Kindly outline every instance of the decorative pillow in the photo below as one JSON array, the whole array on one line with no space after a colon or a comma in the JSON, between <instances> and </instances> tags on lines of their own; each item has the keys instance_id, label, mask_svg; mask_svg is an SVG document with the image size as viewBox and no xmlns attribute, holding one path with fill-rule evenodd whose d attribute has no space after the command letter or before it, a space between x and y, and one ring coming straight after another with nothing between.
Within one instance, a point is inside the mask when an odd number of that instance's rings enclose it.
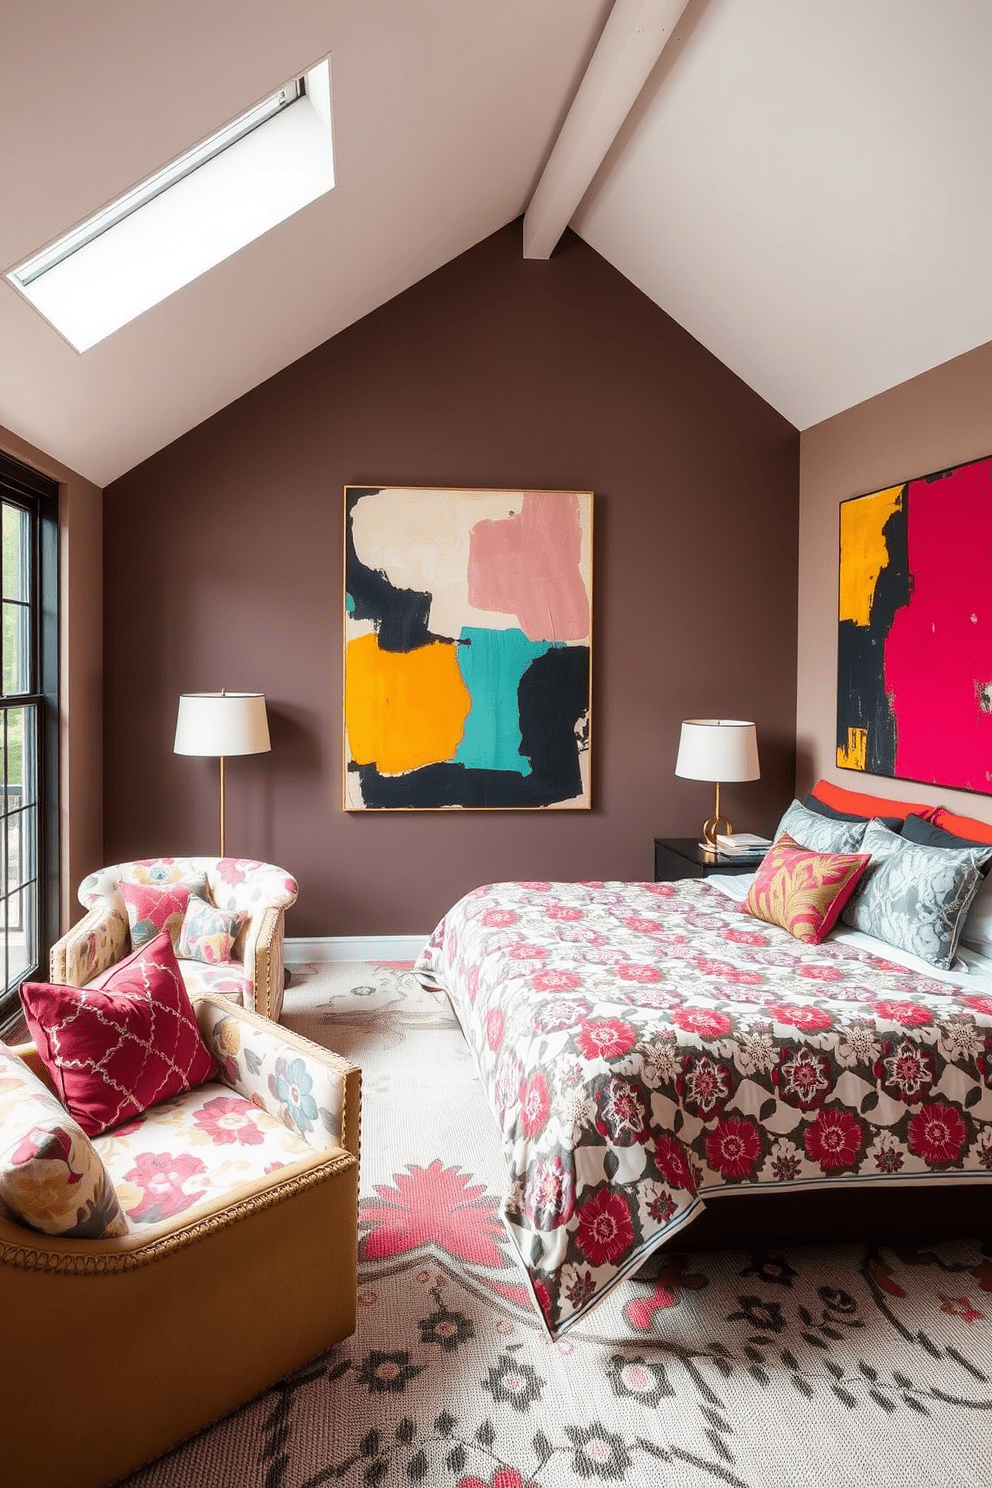
<instances>
[{"instance_id":1,"label":"decorative pillow","mask_svg":"<svg viewBox=\"0 0 992 1488\"><path fill-rule=\"evenodd\" d=\"M849 812L866 820L875 817L896 816L903 818L911 812L930 820L938 809L921 804L904 802L846 789L821 778L814 786L812 792L820 801L842 812Z\"/></svg>"},{"instance_id":2,"label":"decorative pillow","mask_svg":"<svg viewBox=\"0 0 992 1488\"><path fill-rule=\"evenodd\" d=\"M951 966L969 907L982 878L979 865L986 853L969 847L954 851L914 843L892 833L877 821L870 822L861 846L873 859L841 915L845 923L918 956L943 970Z\"/></svg>"},{"instance_id":3,"label":"decorative pillow","mask_svg":"<svg viewBox=\"0 0 992 1488\"><path fill-rule=\"evenodd\" d=\"M249 917L247 913L222 911L215 908L202 898L192 895L188 903L179 939L178 957L214 964L232 960L232 948L240 930Z\"/></svg>"},{"instance_id":4,"label":"decorative pillow","mask_svg":"<svg viewBox=\"0 0 992 1488\"><path fill-rule=\"evenodd\" d=\"M936 825L958 836L992 845L992 824L987 822L965 816L958 815L941 806L935 809L932 819Z\"/></svg>"},{"instance_id":5,"label":"decorative pillow","mask_svg":"<svg viewBox=\"0 0 992 1488\"><path fill-rule=\"evenodd\" d=\"M871 813L866 816L859 813L841 811L826 803L821 801L812 793L807 793L803 803L806 809L829 819L850 822L865 822L875 814ZM899 816L875 816L894 832L900 832L903 822L903 817Z\"/></svg>"},{"instance_id":6,"label":"decorative pillow","mask_svg":"<svg viewBox=\"0 0 992 1488\"><path fill-rule=\"evenodd\" d=\"M205 877L196 881L188 881L162 886L148 886L120 880L117 885L127 911L132 949L138 949L164 931L169 930L174 949L177 943L188 901L192 892L203 896L206 886Z\"/></svg>"},{"instance_id":7,"label":"decorative pillow","mask_svg":"<svg viewBox=\"0 0 992 1488\"><path fill-rule=\"evenodd\" d=\"M181 976L167 931L112 969L100 986L80 990L64 986L24 982L20 997L28 1027L62 1101L88 1135L96 1135L160 1101L215 1078L219 1067L201 1040L196 1018Z\"/></svg>"},{"instance_id":8,"label":"decorative pillow","mask_svg":"<svg viewBox=\"0 0 992 1488\"><path fill-rule=\"evenodd\" d=\"M800 941L816 944L823 940L834 924L870 860L867 854L821 854L801 848L790 836L783 834L768 851L757 871L744 905L747 912L764 921L782 927Z\"/></svg>"},{"instance_id":9,"label":"decorative pillow","mask_svg":"<svg viewBox=\"0 0 992 1488\"><path fill-rule=\"evenodd\" d=\"M84 1132L30 1068L8 1048L0 1044L0 1212L35 1231L58 1237L96 1239L122 1236L128 1232L127 1222L102 1160Z\"/></svg>"},{"instance_id":10,"label":"decorative pillow","mask_svg":"<svg viewBox=\"0 0 992 1488\"><path fill-rule=\"evenodd\" d=\"M781 819L775 833L776 840L786 833L798 845L811 851L834 854L855 852L859 849L867 823L861 820L850 822L831 820L807 809L798 800L794 800Z\"/></svg>"},{"instance_id":11,"label":"decorative pillow","mask_svg":"<svg viewBox=\"0 0 992 1488\"><path fill-rule=\"evenodd\" d=\"M960 849L970 847L986 851L989 858L986 868L992 864L992 841L988 841L965 837L947 830L933 822L911 813L902 825L902 838L923 845L946 849Z\"/></svg>"}]
</instances>

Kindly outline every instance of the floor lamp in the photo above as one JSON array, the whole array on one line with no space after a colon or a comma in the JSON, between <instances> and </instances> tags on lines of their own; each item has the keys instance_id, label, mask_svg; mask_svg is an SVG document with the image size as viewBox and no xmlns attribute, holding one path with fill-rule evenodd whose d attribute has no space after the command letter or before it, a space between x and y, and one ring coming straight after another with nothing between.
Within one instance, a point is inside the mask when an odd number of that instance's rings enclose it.
<instances>
[{"instance_id":1,"label":"floor lamp","mask_svg":"<svg viewBox=\"0 0 992 1488\"><path fill-rule=\"evenodd\" d=\"M228 692L222 689L219 693L184 694L180 696L174 747L174 754L220 758L220 857L225 857L225 825L226 803L225 760L227 756L244 755L266 752L271 749L264 696L257 693Z\"/></svg>"}]
</instances>

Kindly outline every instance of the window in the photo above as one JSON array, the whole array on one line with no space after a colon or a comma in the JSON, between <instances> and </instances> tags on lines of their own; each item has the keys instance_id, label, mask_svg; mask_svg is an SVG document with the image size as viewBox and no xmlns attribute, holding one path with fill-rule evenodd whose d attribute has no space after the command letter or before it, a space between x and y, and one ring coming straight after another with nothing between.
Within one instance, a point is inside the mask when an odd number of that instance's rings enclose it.
<instances>
[{"instance_id":1,"label":"window","mask_svg":"<svg viewBox=\"0 0 992 1488\"><path fill-rule=\"evenodd\" d=\"M58 486L0 453L0 673L0 945L0 1027L17 1009L19 983L43 969L58 927L58 615L57 610Z\"/></svg>"},{"instance_id":2,"label":"window","mask_svg":"<svg viewBox=\"0 0 992 1488\"><path fill-rule=\"evenodd\" d=\"M10 283L80 352L85 351L329 191L334 185L329 64L326 59L173 161L6 274Z\"/></svg>"}]
</instances>

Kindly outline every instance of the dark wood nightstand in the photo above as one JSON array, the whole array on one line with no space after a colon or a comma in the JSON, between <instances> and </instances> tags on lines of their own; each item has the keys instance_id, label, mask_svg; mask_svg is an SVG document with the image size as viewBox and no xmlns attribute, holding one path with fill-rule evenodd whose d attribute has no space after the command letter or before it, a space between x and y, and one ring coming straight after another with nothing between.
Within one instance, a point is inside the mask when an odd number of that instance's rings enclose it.
<instances>
[{"instance_id":1,"label":"dark wood nightstand","mask_svg":"<svg viewBox=\"0 0 992 1488\"><path fill-rule=\"evenodd\" d=\"M704 878L716 873L736 875L755 872L764 854L758 853L744 857L719 856L702 848L697 838L654 839L654 882L672 881L684 878Z\"/></svg>"}]
</instances>

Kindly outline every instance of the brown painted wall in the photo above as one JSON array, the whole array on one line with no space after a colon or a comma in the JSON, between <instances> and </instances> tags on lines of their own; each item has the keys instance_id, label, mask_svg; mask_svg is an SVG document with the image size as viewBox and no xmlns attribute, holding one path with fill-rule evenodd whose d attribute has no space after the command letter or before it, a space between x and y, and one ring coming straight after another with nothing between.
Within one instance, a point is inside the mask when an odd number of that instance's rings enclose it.
<instances>
[{"instance_id":1,"label":"brown painted wall","mask_svg":"<svg viewBox=\"0 0 992 1488\"><path fill-rule=\"evenodd\" d=\"M548 264L522 260L519 222L496 234L268 381L114 483L106 493L105 558L106 708L106 854L109 862L146 854L216 851L217 763L171 755L177 696L183 690L259 688L269 701L273 754L231 761L228 770L228 851L274 860L299 876L303 892L287 928L295 935L425 933L459 895L481 882L524 877L650 878L653 835L696 832L711 803L712 788L673 777L682 716L744 716L758 721L762 782L725 791L725 806L740 829L771 829L792 792L794 757L798 433L579 239L570 236ZM349 482L590 489L596 491L593 771L593 812L345 814L341 811L342 487Z\"/></svg>"},{"instance_id":2,"label":"brown painted wall","mask_svg":"<svg viewBox=\"0 0 992 1488\"><path fill-rule=\"evenodd\" d=\"M899 781L838 769L835 763L837 634L838 505L845 498L870 492L965 461L992 454L992 346L991 342L838 415L804 432L801 439L801 512L799 582L799 666L797 712L797 791L803 794L820 775L851 789L864 789L878 795L936 804L942 802L963 813L992 822L992 797Z\"/></svg>"},{"instance_id":3,"label":"brown painted wall","mask_svg":"<svg viewBox=\"0 0 992 1488\"><path fill-rule=\"evenodd\" d=\"M102 678L103 674L102 595L102 502L99 488L8 430L0 427L0 450L59 483L60 573L60 873L61 924L63 931L83 914L74 894L81 880L103 862Z\"/></svg>"}]
</instances>

